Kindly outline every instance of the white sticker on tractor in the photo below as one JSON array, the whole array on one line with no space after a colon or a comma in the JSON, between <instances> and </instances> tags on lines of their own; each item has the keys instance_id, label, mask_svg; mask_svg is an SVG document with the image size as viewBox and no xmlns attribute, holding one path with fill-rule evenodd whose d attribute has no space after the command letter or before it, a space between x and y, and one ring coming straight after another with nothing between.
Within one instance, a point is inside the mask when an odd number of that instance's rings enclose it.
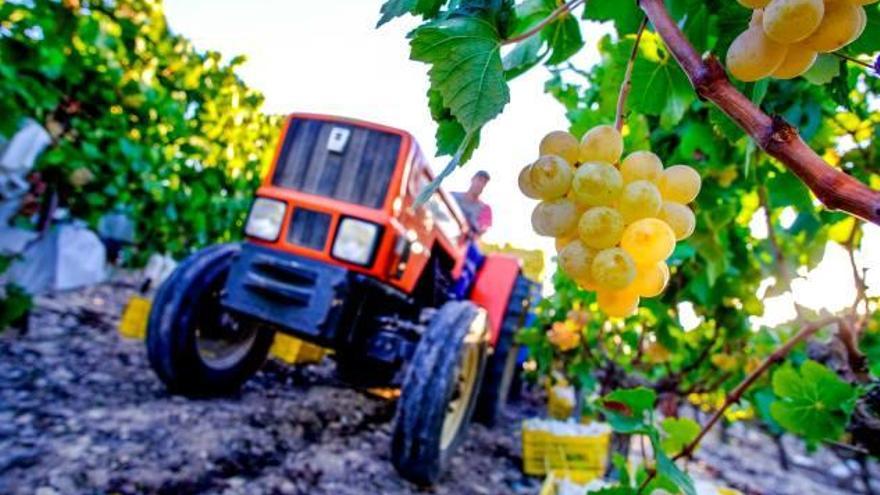
<instances>
[{"instance_id":1,"label":"white sticker on tractor","mask_svg":"<svg viewBox=\"0 0 880 495\"><path fill-rule=\"evenodd\" d=\"M331 131L327 143L327 147L328 151L336 153L343 153L349 139L351 132L349 129L341 127L334 127Z\"/></svg>"}]
</instances>

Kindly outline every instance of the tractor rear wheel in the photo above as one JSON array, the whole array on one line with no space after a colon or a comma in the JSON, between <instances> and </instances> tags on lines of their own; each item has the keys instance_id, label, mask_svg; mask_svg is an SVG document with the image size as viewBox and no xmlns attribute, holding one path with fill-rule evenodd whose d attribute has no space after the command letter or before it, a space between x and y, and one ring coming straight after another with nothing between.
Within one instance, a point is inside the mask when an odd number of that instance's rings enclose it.
<instances>
[{"instance_id":1,"label":"tractor rear wheel","mask_svg":"<svg viewBox=\"0 0 880 495\"><path fill-rule=\"evenodd\" d=\"M522 327L528 308L532 283L522 275L518 275L510 295L497 342L493 354L489 357L474 416L475 421L490 427L495 425L501 410L507 400L512 382L517 371L516 367L519 348L514 342L516 332Z\"/></svg>"},{"instance_id":2,"label":"tractor rear wheel","mask_svg":"<svg viewBox=\"0 0 880 495\"><path fill-rule=\"evenodd\" d=\"M207 248L192 255L181 263L159 289L153 301L147 329L147 347L149 363L171 392L196 397L223 395L234 392L259 369L265 360L274 337L274 332L260 327L256 323L239 320L223 310L220 304L220 296L235 254L239 252L240 246L236 244L226 244Z\"/></svg>"},{"instance_id":3,"label":"tractor rear wheel","mask_svg":"<svg viewBox=\"0 0 880 495\"><path fill-rule=\"evenodd\" d=\"M392 461L401 476L418 485L431 485L437 481L453 452L462 440L473 411L486 359L486 315L469 301L450 301L438 310L423 335L408 366L397 408L397 415L392 438L391 453Z\"/></svg>"}]
</instances>

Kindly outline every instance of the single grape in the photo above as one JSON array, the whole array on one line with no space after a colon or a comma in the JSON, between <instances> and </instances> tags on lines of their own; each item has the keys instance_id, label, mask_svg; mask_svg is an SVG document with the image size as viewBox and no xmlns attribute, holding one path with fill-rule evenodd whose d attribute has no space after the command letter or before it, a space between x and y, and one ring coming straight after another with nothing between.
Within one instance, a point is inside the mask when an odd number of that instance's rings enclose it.
<instances>
[{"instance_id":1,"label":"single grape","mask_svg":"<svg viewBox=\"0 0 880 495\"><path fill-rule=\"evenodd\" d=\"M852 42L860 35L863 28L862 18L865 9L842 0L827 5L824 16L818 28L807 38L803 41L804 45L815 51L826 53L837 51Z\"/></svg>"},{"instance_id":2,"label":"single grape","mask_svg":"<svg viewBox=\"0 0 880 495\"><path fill-rule=\"evenodd\" d=\"M628 155L620 164L620 171L625 183L629 183L639 180L645 180L655 182L658 180L663 170L663 164L659 157L655 154L649 151L637 151Z\"/></svg>"},{"instance_id":3,"label":"single grape","mask_svg":"<svg viewBox=\"0 0 880 495\"><path fill-rule=\"evenodd\" d=\"M577 210L573 202L564 198L549 200L540 202L533 211L531 219L534 231L540 235L554 237L562 237L567 235L577 226Z\"/></svg>"},{"instance_id":4,"label":"single grape","mask_svg":"<svg viewBox=\"0 0 880 495\"><path fill-rule=\"evenodd\" d=\"M599 162L609 164L614 164L619 161L623 151L623 140L621 135L614 126L606 125L600 125L589 130L583 137L580 144L580 149L579 158L581 163L588 162Z\"/></svg>"},{"instance_id":5,"label":"single grape","mask_svg":"<svg viewBox=\"0 0 880 495\"><path fill-rule=\"evenodd\" d=\"M540 195L534 185L531 179L531 165L528 165L522 169L518 176L518 184L521 191L525 196L534 199L540 199Z\"/></svg>"},{"instance_id":6,"label":"single grape","mask_svg":"<svg viewBox=\"0 0 880 495\"><path fill-rule=\"evenodd\" d=\"M613 166L606 163L588 162L582 164L575 172L572 182L572 186L575 201L586 206L608 206L613 204L618 198L623 187L623 180L619 171Z\"/></svg>"},{"instance_id":7,"label":"single grape","mask_svg":"<svg viewBox=\"0 0 880 495\"><path fill-rule=\"evenodd\" d=\"M608 207L594 207L587 210L581 216L578 223L578 235L580 240L587 246L597 249L603 249L612 247L618 244L621 238L625 225L623 216L615 209Z\"/></svg>"},{"instance_id":8,"label":"single grape","mask_svg":"<svg viewBox=\"0 0 880 495\"><path fill-rule=\"evenodd\" d=\"M635 264L632 257L621 248L614 247L602 250L597 253L593 260L591 268L592 280L603 290L619 290L624 288L631 284L636 275Z\"/></svg>"},{"instance_id":9,"label":"single grape","mask_svg":"<svg viewBox=\"0 0 880 495\"><path fill-rule=\"evenodd\" d=\"M626 317L632 315L638 308L640 300L639 296L634 291L628 290L599 290L597 293L597 302L600 310L610 317Z\"/></svg>"},{"instance_id":10,"label":"single grape","mask_svg":"<svg viewBox=\"0 0 880 495\"><path fill-rule=\"evenodd\" d=\"M591 277L591 265L597 251L585 245L577 239L567 245L560 251L558 260L560 268L570 277L576 280L584 279L588 281Z\"/></svg>"},{"instance_id":11,"label":"single grape","mask_svg":"<svg viewBox=\"0 0 880 495\"><path fill-rule=\"evenodd\" d=\"M817 29L822 21L825 11L823 0L772 0L764 10L762 27L769 38L779 43L792 44L807 38Z\"/></svg>"},{"instance_id":12,"label":"single grape","mask_svg":"<svg viewBox=\"0 0 880 495\"><path fill-rule=\"evenodd\" d=\"M637 265L637 271L635 279L629 289L636 292L640 297L655 297L662 293L668 283L670 275L668 267L665 262L661 261L654 264L644 265Z\"/></svg>"},{"instance_id":13,"label":"single grape","mask_svg":"<svg viewBox=\"0 0 880 495\"><path fill-rule=\"evenodd\" d=\"M770 2L770 0L737 0L740 4L747 8L752 9L761 9L767 6Z\"/></svg>"},{"instance_id":14,"label":"single grape","mask_svg":"<svg viewBox=\"0 0 880 495\"><path fill-rule=\"evenodd\" d=\"M540 198L545 200L561 198L566 195L570 188L573 174L572 167L563 159L557 156L551 155L547 155L539 158L530 168L530 177L534 192L538 194Z\"/></svg>"},{"instance_id":15,"label":"single grape","mask_svg":"<svg viewBox=\"0 0 880 495\"><path fill-rule=\"evenodd\" d=\"M697 196L701 188L701 179L699 173L691 167L684 165L675 165L664 170L658 185L663 199L683 204L691 203Z\"/></svg>"},{"instance_id":16,"label":"single grape","mask_svg":"<svg viewBox=\"0 0 880 495\"><path fill-rule=\"evenodd\" d=\"M563 131L553 131L546 135L541 141L539 148L540 156L553 155L561 157L571 165L578 163L579 149L579 142L574 136L567 132Z\"/></svg>"},{"instance_id":17,"label":"single grape","mask_svg":"<svg viewBox=\"0 0 880 495\"><path fill-rule=\"evenodd\" d=\"M643 218L627 226L621 239L620 246L637 264L651 264L666 260L673 252L675 245L675 235L670 226L661 220L654 218Z\"/></svg>"},{"instance_id":18,"label":"single grape","mask_svg":"<svg viewBox=\"0 0 880 495\"><path fill-rule=\"evenodd\" d=\"M618 208L623 217L625 222L628 224L642 218L655 217L659 214L663 201L660 191L653 183L646 180L637 180L626 185L624 188L619 200Z\"/></svg>"},{"instance_id":19,"label":"single grape","mask_svg":"<svg viewBox=\"0 0 880 495\"><path fill-rule=\"evenodd\" d=\"M669 201L664 201L658 218L667 223L675 234L676 240L680 241L689 237L695 230L696 221L694 213L688 206Z\"/></svg>"},{"instance_id":20,"label":"single grape","mask_svg":"<svg viewBox=\"0 0 880 495\"><path fill-rule=\"evenodd\" d=\"M728 50L726 60L728 70L736 78L745 82L750 82L759 80L769 76L782 64L786 56L788 48L787 46L776 42L767 37L760 26L753 26L742 33L733 41Z\"/></svg>"},{"instance_id":21,"label":"single grape","mask_svg":"<svg viewBox=\"0 0 880 495\"><path fill-rule=\"evenodd\" d=\"M786 56L783 62L771 75L777 79L792 79L801 75L811 68L818 56L818 54L815 50L803 45L807 42L803 42L790 46Z\"/></svg>"}]
</instances>

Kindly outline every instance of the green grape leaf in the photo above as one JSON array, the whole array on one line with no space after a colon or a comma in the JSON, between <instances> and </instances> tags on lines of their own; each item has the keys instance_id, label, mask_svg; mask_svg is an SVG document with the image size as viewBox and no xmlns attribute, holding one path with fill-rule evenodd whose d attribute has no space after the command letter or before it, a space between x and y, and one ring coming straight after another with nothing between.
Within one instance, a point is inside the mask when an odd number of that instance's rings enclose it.
<instances>
[{"instance_id":1,"label":"green grape leaf","mask_svg":"<svg viewBox=\"0 0 880 495\"><path fill-rule=\"evenodd\" d=\"M555 0L526 0L521 3L517 4L514 9L515 17L515 27L512 34L514 35L524 33L548 17L556 7Z\"/></svg>"},{"instance_id":2,"label":"green grape leaf","mask_svg":"<svg viewBox=\"0 0 880 495\"><path fill-rule=\"evenodd\" d=\"M721 167L726 165L723 160L723 150L716 139L710 126L705 123L693 121L689 121L679 128L681 131L681 142L677 151L681 159L686 163L692 163L705 161L708 166L716 166Z\"/></svg>"},{"instance_id":3,"label":"green grape leaf","mask_svg":"<svg viewBox=\"0 0 880 495\"><path fill-rule=\"evenodd\" d=\"M725 114L715 106L712 106L709 111L709 120L715 132L727 139L730 143L734 143L745 136L745 132L732 120Z\"/></svg>"},{"instance_id":4,"label":"green grape leaf","mask_svg":"<svg viewBox=\"0 0 880 495\"><path fill-rule=\"evenodd\" d=\"M699 53L702 53L708 49L709 37L709 12L706 5L700 4L694 12L688 14L684 26L684 32L690 42Z\"/></svg>"},{"instance_id":5,"label":"green grape leaf","mask_svg":"<svg viewBox=\"0 0 880 495\"><path fill-rule=\"evenodd\" d=\"M667 478L673 483L686 495L697 495L693 480L672 461L665 453L662 449L655 450L657 466L657 470L659 474Z\"/></svg>"},{"instance_id":6,"label":"green grape leaf","mask_svg":"<svg viewBox=\"0 0 880 495\"><path fill-rule=\"evenodd\" d=\"M678 123L691 103L697 98L686 76L655 34L645 33L639 47L640 54L633 66L632 87L629 102L631 110L650 115L661 116L661 125L667 129Z\"/></svg>"},{"instance_id":7,"label":"green grape leaf","mask_svg":"<svg viewBox=\"0 0 880 495\"><path fill-rule=\"evenodd\" d=\"M388 0L382 6L380 10L382 14L377 24L377 28L397 17L407 14L420 15L427 18L435 16L446 0Z\"/></svg>"},{"instance_id":8,"label":"green grape leaf","mask_svg":"<svg viewBox=\"0 0 880 495\"><path fill-rule=\"evenodd\" d=\"M562 15L542 28L539 37L532 37L523 41L518 45L523 45L533 39L534 46L526 46L522 49L537 54L544 42L548 43L551 53L547 64L558 64L568 59L584 46L579 24L576 18L569 13ZM514 34L521 34L533 28L550 16L557 7L555 0L527 0L515 7L516 19ZM507 61L505 56L505 70L507 70Z\"/></svg>"},{"instance_id":9,"label":"green grape leaf","mask_svg":"<svg viewBox=\"0 0 880 495\"><path fill-rule=\"evenodd\" d=\"M410 33L412 59L430 64L429 74L432 88L440 93L444 104L468 133L474 132L500 113L509 100L509 90L505 81L500 53L500 37L494 26L484 20L474 17L457 17L426 24Z\"/></svg>"},{"instance_id":10,"label":"green grape leaf","mask_svg":"<svg viewBox=\"0 0 880 495\"><path fill-rule=\"evenodd\" d=\"M546 40L552 50L551 55L547 61L548 64L558 64L565 61L576 53L585 45L581 33L579 23L575 17L567 13L541 30L541 37Z\"/></svg>"},{"instance_id":11,"label":"green grape leaf","mask_svg":"<svg viewBox=\"0 0 880 495\"><path fill-rule=\"evenodd\" d=\"M584 19L599 21L612 21L620 37L628 34L636 33L643 17L641 10L636 1L606 1L588 1L585 8L584 15Z\"/></svg>"},{"instance_id":12,"label":"green grape leaf","mask_svg":"<svg viewBox=\"0 0 880 495\"><path fill-rule=\"evenodd\" d=\"M774 175L766 180L769 206L774 209L788 206L792 206L796 208L800 211L811 211L814 209L808 188L792 173L787 171L776 171Z\"/></svg>"},{"instance_id":13,"label":"green grape leaf","mask_svg":"<svg viewBox=\"0 0 880 495\"><path fill-rule=\"evenodd\" d=\"M467 134L464 128L444 105L439 92L435 90L429 90L428 94L429 106L433 120L437 122L438 126L435 137L437 146L437 155L454 155L459 149ZM479 144L479 132L476 137L465 150L461 157L461 162L464 163L468 161Z\"/></svg>"},{"instance_id":14,"label":"green grape leaf","mask_svg":"<svg viewBox=\"0 0 880 495\"><path fill-rule=\"evenodd\" d=\"M773 390L778 399L769 406L771 415L784 429L801 436L810 441L818 441L826 439L836 440L841 436L852 412L857 394L857 389L839 378L834 372L816 361L807 360L798 371L789 365L781 368L773 374L772 381Z\"/></svg>"},{"instance_id":15,"label":"green grape leaf","mask_svg":"<svg viewBox=\"0 0 880 495\"><path fill-rule=\"evenodd\" d=\"M541 52L544 42L539 36L532 36L518 43L502 60L502 64L505 76L508 81L524 73L541 62L542 56Z\"/></svg>"},{"instance_id":16,"label":"green grape leaf","mask_svg":"<svg viewBox=\"0 0 880 495\"><path fill-rule=\"evenodd\" d=\"M803 75L805 79L813 84L822 85L829 83L839 73L840 61L834 55L828 54L820 54L813 66Z\"/></svg>"},{"instance_id":17,"label":"green grape leaf","mask_svg":"<svg viewBox=\"0 0 880 495\"><path fill-rule=\"evenodd\" d=\"M755 391L752 395L752 403L757 411L760 418L771 433L777 435L781 434L784 430L772 416L770 409L771 405L776 399L771 387L765 387Z\"/></svg>"},{"instance_id":18,"label":"green grape leaf","mask_svg":"<svg viewBox=\"0 0 880 495\"><path fill-rule=\"evenodd\" d=\"M696 438L700 431L700 425L690 418L665 418L662 423L662 428L666 435L661 442L661 446L667 454L673 456L682 451L684 447Z\"/></svg>"},{"instance_id":19,"label":"green grape leaf","mask_svg":"<svg viewBox=\"0 0 880 495\"><path fill-rule=\"evenodd\" d=\"M623 433L633 433L647 430L650 426L646 421L646 413L652 412L656 399L656 391L643 387L628 389L618 389L604 396L602 400L602 407L606 414L608 420L614 430Z\"/></svg>"},{"instance_id":20,"label":"green grape leaf","mask_svg":"<svg viewBox=\"0 0 880 495\"><path fill-rule=\"evenodd\" d=\"M863 6L867 15L867 21L866 26L861 36L846 48L851 54L868 54L873 55L880 50L880 5L876 4L872 4Z\"/></svg>"},{"instance_id":21,"label":"green grape leaf","mask_svg":"<svg viewBox=\"0 0 880 495\"><path fill-rule=\"evenodd\" d=\"M626 457L615 451L612 456L612 465L616 468L618 479L622 485L627 486L631 485L629 468Z\"/></svg>"},{"instance_id":22,"label":"green grape leaf","mask_svg":"<svg viewBox=\"0 0 880 495\"><path fill-rule=\"evenodd\" d=\"M628 486L620 485L616 485L618 486L607 487L587 492L587 495L638 495L635 489Z\"/></svg>"}]
</instances>

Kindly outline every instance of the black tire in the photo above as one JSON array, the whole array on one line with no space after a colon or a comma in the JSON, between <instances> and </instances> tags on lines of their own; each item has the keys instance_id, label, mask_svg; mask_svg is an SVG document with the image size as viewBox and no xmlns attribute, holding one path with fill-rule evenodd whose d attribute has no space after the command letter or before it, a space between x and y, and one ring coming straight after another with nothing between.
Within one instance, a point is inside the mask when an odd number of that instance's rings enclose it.
<instances>
[{"instance_id":1,"label":"black tire","mask_svg":"<svg viewBox=\"0 0 880 495\"><path fill-rule=\"evenodd\" d=\"M468 301L452 301L443 305L431 321L422 337L408 366L397 408L397 414L392 437L391 456L393 464L402 477L418 485L426 486L435 483L445 468L453 452L463 439L473 411L486 359L486 343L484 337L475 342L465 342L465 338L478 313L477 307ZM469 396L459 398L463 401L463 416L453 435L448 435L444 446L442 435L448 407L458 389L459 371L468 352L477 352L476 380Z\"/></svg>"},{"instance_id":2,"label":"black tire","mask_svg":"<svg viewBox=\"0 0 880 495\"><path fill-rule=\"evenodd\" d=\"M518 347L514 341L515 334L521 327L527 313L532 283L522 275L518 275L509 299L498 339L494 351L488 360L476 408L474 414L474 420L492 428L497 422L500 412L507 400L516 371L516 365L518 354Z\"/></svg>"},{"instance_id":3,"label":"black tire","mask_svg":"<svg viewBox=\"0 0 880 495\"><path fill-rule=\"evenodd\" d=\"M161 286L154 298L149 318L146 339L148 358L152 368L171 392L194 397L218 396L233 393L260 368L266 358L274 337L274 332L264 328L256 328L252 322L234 321L239 325L247 325L247 331L254 331L253 336L243 343L239 352L221 366L208 363L199 351L196 335L200 328L219 328L222 319L232 318L219 306L219 298L234 257L241 250L238 244L225 244L210 247L195 253L183 261Z\"/></svg>"}]
</instances>

